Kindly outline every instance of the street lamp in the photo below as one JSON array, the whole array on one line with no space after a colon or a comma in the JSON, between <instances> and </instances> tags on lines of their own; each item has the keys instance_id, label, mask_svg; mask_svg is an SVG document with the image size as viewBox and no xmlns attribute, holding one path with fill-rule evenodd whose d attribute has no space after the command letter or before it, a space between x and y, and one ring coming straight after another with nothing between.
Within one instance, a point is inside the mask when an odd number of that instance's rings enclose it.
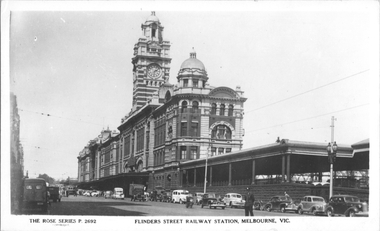
<instances>
[{"instance_id":1,"label":"street lamp","mask_svg":"<svg viewBox=\"0 0 380 231\"><path fill-rule=\"evenodd\" d=\"M329 198L331 198L333 194L333 165L336 160L336 156L338 147L335 141L331 147L331 143L328 143L327 149L328 155L328 160L330 164L330 187Z\"/></svg>"}]
</instances>

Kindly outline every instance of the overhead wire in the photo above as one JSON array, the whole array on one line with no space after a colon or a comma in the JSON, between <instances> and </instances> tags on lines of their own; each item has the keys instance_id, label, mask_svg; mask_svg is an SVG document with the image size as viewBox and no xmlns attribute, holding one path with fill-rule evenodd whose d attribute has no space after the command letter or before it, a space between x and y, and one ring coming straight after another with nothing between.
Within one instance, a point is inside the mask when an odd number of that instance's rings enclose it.
<instances>
[{"instance_id":1,"label":"overhead wire","mask_svg":"<svg viewBox=\"0 0 380 231\"><path fill-rule=\"evenodd\" d=\"M95 125L99 126L103 126L103 125L91 122L80 120L82 119L77 120L79 119L74 119L65 117L57 116L49 113L39 112L27 110L20 108L19 107L19 111L29 112L32 113L39 114L43 116L52 117L63 119L70 120L78 122L86 123Z\"/></svg>"},{"instance_id":2,"label":"overhead wire","mask_svg":"<svg viewBox=\"0 0 380 231\"><path fill-rule=\"evenodd\" d=\"M348 108L343 109L331 112L326 113L311 117L301 119L284 123L275 125L268 127L258 129L249 131L244 132L246 133L250 133L267 129L281 126L294 123L299 122L316 118L324 116L331 114L340 112L353 109L360 107L366 106L370 104L367 103L365 104L363 104L355 106Z\"/></svg>"},{"instance_id":3,"label":"overhead wire","mask_svg":"<svg viewBox=\"0 0 380 231\"><path fill-rule=\"evenodd\" d=\"M347 79L363 73L369 71L369 69L368 69L361 71L351 75L345 77L329 83L322 85L312 89L306 91L289 97L282 99L277 101L260 107L255 109L244 112L245 114L259 110L273 105L290 99L300 96L305 94L319 89L336 83Z\"/></svg>"}]
</instances>

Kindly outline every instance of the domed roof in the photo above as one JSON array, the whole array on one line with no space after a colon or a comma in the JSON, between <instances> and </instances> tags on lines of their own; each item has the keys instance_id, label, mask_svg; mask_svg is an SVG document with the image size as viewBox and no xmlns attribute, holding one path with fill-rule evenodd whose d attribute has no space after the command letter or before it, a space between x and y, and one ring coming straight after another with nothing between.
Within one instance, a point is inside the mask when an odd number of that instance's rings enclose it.
<instances>
[{"instance_id":1,"label":"domed roof","mask_svg":"<svg viewBox=\"0 0 380 231\"><path fill-rule=\"evenodd\" d=\"M146 22L159 22L159 20L157 16L156 16L154 11L153 10L151 14L146 20Z\"/></svg>"},{"instance_id":2,"label":"domed roof","mask_svg":"<svg viewBox=\"0 0 380 231\"><path fill-rule=\"evenodd\" d=\"M180 69L188 68L193 69L198 69L205 70L205 66L204 65L201 61L196 58L196 53L194 49L194 47L190 54L190 58L184 61L181 66Z\"/></svg>"}]
</instances>

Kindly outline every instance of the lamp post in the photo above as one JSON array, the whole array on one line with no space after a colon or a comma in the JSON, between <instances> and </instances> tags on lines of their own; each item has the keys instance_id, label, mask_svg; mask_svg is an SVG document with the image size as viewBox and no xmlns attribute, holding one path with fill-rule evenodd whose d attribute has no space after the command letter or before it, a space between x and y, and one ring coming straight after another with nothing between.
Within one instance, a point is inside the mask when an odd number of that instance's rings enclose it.
<instances>
[{"instance_id":1,"label":"lamp post","mask_svg":"<svg viewBox=\"0 0 380 231\"><path fill-rule=\"evenodd\" d=\"M207 179L207 172L208 158L210 146L207 150L206 159L205 166L205 170L204 185L204 192L202 193L206 193Z\"/></svg>"},{"instance_id":2,"label":"lamp post","mask_svg":"<svg viewBox=\"0 0 380 231\"><path fill-rule=\"evenodd\" d=\"M328 155L328 160L330 164L330 183L329 198L331 198L333 194L333 165L336 160L336 156L338 147L335 141L331 147L331 143L328 143L327 149Z\"/></svg>"}]
</instances>

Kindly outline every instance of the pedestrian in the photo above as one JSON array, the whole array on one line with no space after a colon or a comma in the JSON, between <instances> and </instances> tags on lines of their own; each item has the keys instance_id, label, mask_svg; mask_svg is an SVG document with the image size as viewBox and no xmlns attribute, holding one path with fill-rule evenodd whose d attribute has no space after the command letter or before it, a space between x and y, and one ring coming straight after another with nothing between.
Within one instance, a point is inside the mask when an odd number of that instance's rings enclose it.
<instances>
[{"instance_id":1,"label":"pedestrian","mask_svg":"<svg viewBox=\"0 0 380 231\"><path fill-rule=\"evenodd\" d=\"M254 216L253 211L254 196L252 192L251 192L249 187L247 187L246 190L247 190L247 194L246 195L244 208L245 210L245 216Z\"/></svg>"}]
</instances>

